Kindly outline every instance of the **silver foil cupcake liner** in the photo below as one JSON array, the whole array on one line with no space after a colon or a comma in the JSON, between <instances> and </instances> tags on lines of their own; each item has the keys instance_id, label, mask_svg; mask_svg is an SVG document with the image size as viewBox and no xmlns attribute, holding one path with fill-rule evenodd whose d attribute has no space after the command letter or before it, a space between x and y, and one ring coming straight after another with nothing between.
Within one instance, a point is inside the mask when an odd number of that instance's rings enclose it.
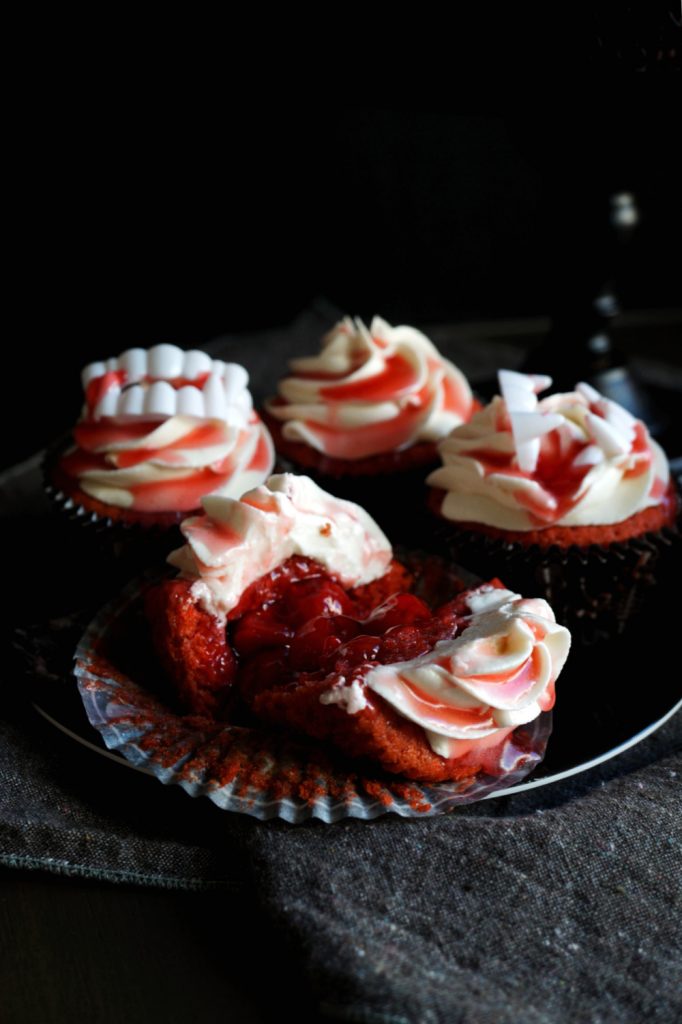
<instances>
[{"instance_id":1,"label":"silver foil cupcake liner","mask_svg":"<svg viewBox=\"0 0 682 1024\"><path fill-rule=\"evenodd\" d=\"M75 674L87 716L109 750L116 751L131 764L156 776L163 783L180 785L192 796L206 796L223 810L246 814L262 820L277 818L296 824L313 818L329 823L347 818L372 819L390 812L409 818L430 817L485 798L498 791L518 784L541 762L551 730L551 712L512 732L503 746L499 762L500 775L479 774L459 781L427 785L392 776L345 759L322 745L293 738L269 729L184 715L172 708L172 696L164 689L162 669L156 665L142 610L144 592L160 578L156 574L133 581L117 599L102 609L87 628L75 652Z\"/></svg>"}]
</instances>

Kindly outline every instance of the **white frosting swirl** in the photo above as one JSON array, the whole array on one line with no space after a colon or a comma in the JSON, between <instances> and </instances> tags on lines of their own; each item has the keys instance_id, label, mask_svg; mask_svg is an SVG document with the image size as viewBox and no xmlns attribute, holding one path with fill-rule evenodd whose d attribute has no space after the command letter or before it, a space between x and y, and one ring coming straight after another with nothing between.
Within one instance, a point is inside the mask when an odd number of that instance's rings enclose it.
<instances>
[{"instance_id":1,"label":"white frosting swirl","mask_svg":"<svg viewBox=\"0 0 682 1024\"><path fill-rule=\"evenodd\" d=\"M441 641L429 652L410 661L374 667L362 679L365 688L378 694L402 716L422 727L434 752L445 758L462 755L472 743L490 745L517 726L531 721L554 704L554 684L566 660L570 646L570 632L556 623L551 607L543 599L525 599L504 589L485 585L469 593L467 601L472 615L468 626L455 639ZM321 695L324 703L339 703L351 715L367 706L356 698L344 702L335 690L343 691L357 685L357 679Z\"/></svg>"},{"instance_id":2,"label":"white frosting swirl","mask_svg":"<svg viewBox=\"0 0 682 1024\"><path fill-rule=\"evenodd\" d=\"M186 519L180 527L188 543L170 555L168 561L180 569L184 578L193 579L192 595L208 612L222 619L236 606L248 586L293 555L306 556L318 562L345 587L360 586L384 575L392 559L391 545L373 519L358 505L329 495L307 477L283 474L270 477L265 484L250 491L237 500L213 495L203 499L205 515Z\"/></svg>"},{"instance_id":3,"label":"white frosting swirl","mask_svg":"<svg viewBox=\"0 0 682 1024\"><path fill-rule=\"evenodd\" d=\"M279 399L268 403L268 412L283 423L282 433L286 439L304 443L330 457L351 460L408 447L420 441L437 441L470 416L473 402L471 391L462 373L442 356L428 338L411 326L392 327L379 317L374 317L369 330L361 320L345 317L323 339L321 352L317 356L293 360L290 364L291 375L281 381L278 388Z\"/></svg>"},{"instance_id":4,"label":"white frosting swirl","mask_svg":"<svg viewBox=\"0 0 682 1024\"><path fill-rule=\"evenodd\" d=\"M500 377L503 393L438 445L444 465L429 475L428 483L446 492L441 509L443 516L454 521L474 522L512 531L526 531L555 526L587 526L619 523L633 515L664 500L669 484L669 468L664 453L649 435L644 424L586 384L578 384L575 392L554 395L537 402L534 392L552 382L547 378L530 377L502 370Z\"/></svg>"},{"instance_id":5,"label":"white frosting swirl","mask_svg":"<svg viewBox=\"0 0 682 1024\"><path fill-rule=\"evenodd\" d=\"M211 359L204 351L185 352L173 345L159 345L149 350L133 349L103 363L92 363L82 372L87 401L74 435L78 447L63 458L63 471L77 478L80 488L91 497L111 505L143 511L188 511L197 507L202 494L215 492L235 497L264 480L272 470L274 454L269 434L253 409L246 370L239 365Z\"/></svg>"}]
</instances>

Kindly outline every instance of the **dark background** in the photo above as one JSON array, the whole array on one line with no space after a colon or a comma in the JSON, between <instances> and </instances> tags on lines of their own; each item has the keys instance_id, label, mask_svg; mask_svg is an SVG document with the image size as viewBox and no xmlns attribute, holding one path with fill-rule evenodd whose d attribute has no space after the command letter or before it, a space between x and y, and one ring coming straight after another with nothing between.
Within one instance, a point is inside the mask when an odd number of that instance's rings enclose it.
<instances>
[{"instance_id":1,"label":"dark background","mask_svg":"<svg viewBox=\"0 0 682 1024\"><path fill-rule=\"evenodd\" d=\"M97 110L57 102L37 128L40 157L31 168L21 262L28 270L18 343L10 354L10 371L22 374L26 351L40 348L40 364L30 383L37 415L20 431L5 435L4 463L29 454L75 422L81 402L78 374L86 362L164 341L195 348L218 336L285 324L320 295L348 313L425 326L445 322L547 315L579 303L616 266L623 305L631 310L680 306L681 162L676 148L678 76L604 78L579 99L559 92L501 90L492 98L468 94L450 103L332 104L283 100L262 105L227 103L211 128L166 103L141 105L135 117L112 102ZM635 191L642 220L625 258L613 258L606 235L609 193L622 188Z\"/></svg>"}]
</instances>

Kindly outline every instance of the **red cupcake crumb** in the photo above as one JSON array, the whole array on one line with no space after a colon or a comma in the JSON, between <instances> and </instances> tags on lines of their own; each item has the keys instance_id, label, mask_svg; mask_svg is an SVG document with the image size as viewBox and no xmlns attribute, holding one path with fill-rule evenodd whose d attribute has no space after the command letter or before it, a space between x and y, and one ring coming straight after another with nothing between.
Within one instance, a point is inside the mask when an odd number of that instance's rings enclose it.
<instances>
[{"instance_id":1,"label":"red cupcake crumb","mask_svg":"<svg viewBox=\"0 0 682 1024\"><path fill-rule=\"evenodd\" d=\"M164 667L175 685L182 704L193 713L215 717L222 711L236 672L236 659L227 639L224 627L212 616L201 609L190 593L191 584L184 580L167 580L148 590L146 597L146 614L152 626L154 644Z\"/></svg>"}]
</instances>

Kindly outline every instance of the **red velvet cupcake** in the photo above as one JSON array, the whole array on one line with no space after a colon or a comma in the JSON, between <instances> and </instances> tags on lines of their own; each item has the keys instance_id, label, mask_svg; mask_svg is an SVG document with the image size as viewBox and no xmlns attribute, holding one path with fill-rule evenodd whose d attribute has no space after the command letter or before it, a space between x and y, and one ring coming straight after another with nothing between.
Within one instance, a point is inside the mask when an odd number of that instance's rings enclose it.
<instances>
[{"instance_id":1,"label":"red velvet cupcake","mask_svg":"<svg viewBox=\"0 0 682 1024\"><path fill-rule=\"evenodd\" d=\"M538 402L537 393L552 384L550 378L500 371L501 394L439 445L443 466L430 475L430 506L445 526L443 533L453 556L475 571L485 573L493 564L511 585L549 599L560 621L569 622L584 638L617 633L661 570L660 553L678 542L677 497L664 453L648 433L645 425L588 385L578 384L575 392L552 395Z\"/></svg>"},{"instance_id":2,"label":"red velvet cupcake","mask_svg":"<svg viewBox=\"0 0 682 1024\"><path fill-rule=\"evenodd\" d=\"M555 680L567 656L570 639L544 600L524 600L495 582L443 598L442 587L431 586L418 597L410 570L393 559L390 545L377 525L360 507L322 492L308 477L276 476L238 501L216 497L204 499L205 515L183 523L187 544L169 558L181 571L180 579L163 582L150 592L147 606L159 654L187 710L215 718L245 706L255 719L329 743L351 757L370 760L387 772L425 782L504 774L504 750L511 732L553 706Z\"/></svg>"},{"instance_id":3,"label":"red velvet cupcake","mask_svg":"<svg viewBox=\"0 0 682 1024\"><path fill-rule=\"evenodd\" d=\"M265 480L273 468L274 454L269 433L253 409L246 372L241 366L211 359L204 351L184 351L172 345L158 345L148 350L132 349L115 358L87 365L82 375L86 403L73 433L73 443L56 447L48 456L45 469L48 488L60 510L81 526L85 524L105 534L107 543L120 545L136 536L142 538L142 552L153 534L159 537L169 533L175 544L174 529L188 513L199 509L202 496L215 492L234 497Z\"/></svg>"},{"instance_id":4,"label":"red velvet cupcake","mask_svg":"<svg viewBox=\"0 0 682 1024\"><path fill-rule=\"evenodd\" d=\"M436 442L470 417L475 405L468 383L460 371L443 357L422 333L409 326L392 327L376 316L368 329L361 320L345 317L323 339L320 355L290 361L290 374L279 383L278 396L267 403L265 417L280 456L288 467L307 474L333 493L354 500L392 527L396 499L404 499L406 489L422 488L425 474L438 463Z\"/></svg>"}]
</instances>

